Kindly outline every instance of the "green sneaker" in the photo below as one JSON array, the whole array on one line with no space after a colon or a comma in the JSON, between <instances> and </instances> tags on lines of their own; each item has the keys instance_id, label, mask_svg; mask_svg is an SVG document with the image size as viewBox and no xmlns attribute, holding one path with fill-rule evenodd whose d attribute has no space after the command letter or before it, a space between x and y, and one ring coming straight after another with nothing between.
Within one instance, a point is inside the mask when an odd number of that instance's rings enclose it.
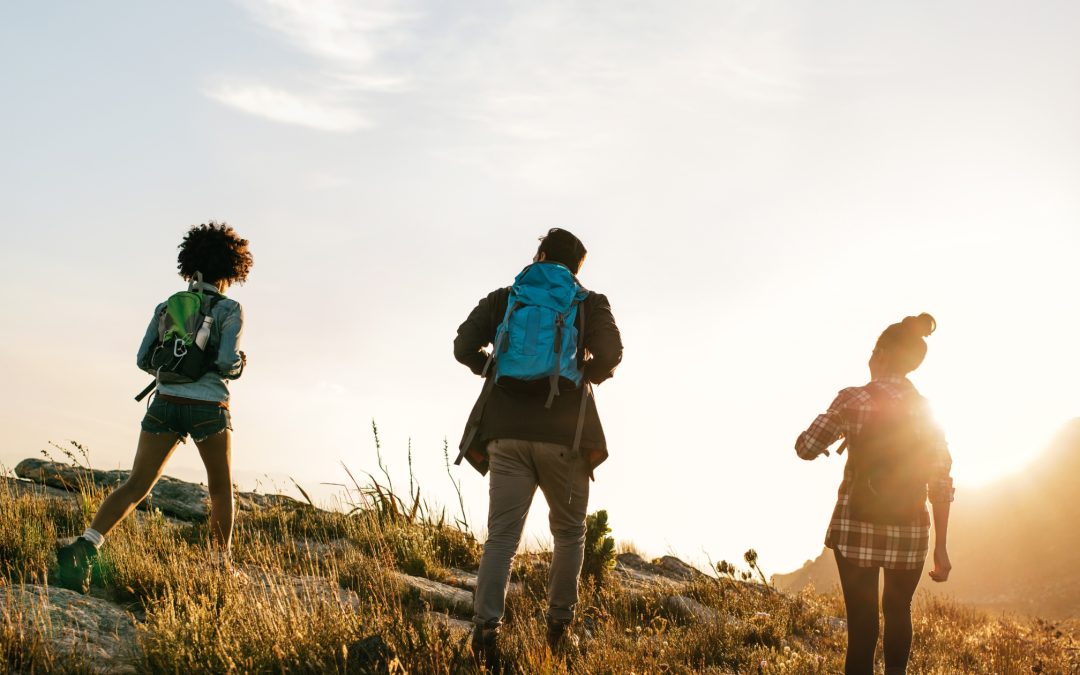
<instances>
[{"instance_id":1,"label":"green sneaker","mask_svg":"<svg viewBox=\"0 0 1080 675\"><path fill-rule=\"evenodd\" d=\"M73 543L58 548L56 552L59 568L58 580L61 587L84 594L89 591L93 567L95 561L97 557L97 550L92 543L80 536Z\"/></svg>"}]
</instances>

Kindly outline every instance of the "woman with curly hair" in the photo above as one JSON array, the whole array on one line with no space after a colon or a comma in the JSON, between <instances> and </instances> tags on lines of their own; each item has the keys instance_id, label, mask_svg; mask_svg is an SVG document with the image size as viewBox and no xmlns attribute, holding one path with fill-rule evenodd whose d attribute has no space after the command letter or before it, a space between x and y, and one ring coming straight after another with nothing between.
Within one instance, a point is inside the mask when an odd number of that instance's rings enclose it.
<instances>
[{"instance_id":1,"label":"woman with curly hair","mask_svg":"<svg viewBox=\"0 0 1080 675\"><path fill-rule=\"evenodd\" d=\"M838 453L850 448L825 544L834 551L847 613L848 637L845 675L872 675L879 630L878 598L879 568L884 568L884 586L881 603L884 616L883 654L886 675L905 674L912 642L911 602L928 554L931 519L926 507L927 497L932 505L935 540L931 580L946 582L952 569L947 549L948 520L953 493L950 455L942 431L935 425L927 403L906 376L921 365L927 351L926 337L936 329L936 321L926 312L888 326L880 336L869 359L870 384L843 389L824 414L820 415L796 440L797 455L807 461L828 453L828 447L843 436Z\"/></svg>"},{"instance_id":2,"label":"woman with curly hair","mask_svg":"<svg viewBox=\"0 0 1080 675\"><path fill-rule=\"evenodd\" d=\"M179 246L178 269L180 276L189 282L189 289L202 297L202 312L208 315L209 335L204 351L209 357L209 369L191 382L168 382L157 376L157 392L144 415L132 470L127 480L105 498L88 528L73 543L58 549L61 585L84 593L88 590L94 560L108 533L149 494L174 449L191 435L206 468L211 507L210 533L218 548L218 559L226 564L233 524L233 497L230 461L231 443L228 381L239 377L247 360L238 347L243 325L243 313L240 304L224 295L230 285L244 283L254 262L246 241L226 224L213 222L191 227ZM166 311L166 302L157 305L138 351L137 365L158 376L150 354L161 341L160 330Z\"/></svg>"}]
</instances>

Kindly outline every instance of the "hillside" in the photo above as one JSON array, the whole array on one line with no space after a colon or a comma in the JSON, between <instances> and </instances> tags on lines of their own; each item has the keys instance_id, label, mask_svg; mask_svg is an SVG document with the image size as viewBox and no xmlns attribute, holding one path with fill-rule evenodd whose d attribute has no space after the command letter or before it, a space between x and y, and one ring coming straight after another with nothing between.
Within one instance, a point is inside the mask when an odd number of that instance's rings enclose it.
<instances>
[{"instance_id":1,"label":"hillside","mask_svg":"<svg viewBox=\"0 0 1080 675\"><path fill-rule=\"evenodd\" d=\"M467 640L479 545L472 537L377 485L356 486L352 513L329 512L280 496L243 495L234 542L234 565L228 569L210 561L200 486L170 480L152 508L125 521L109 538L88 597L48 585L56 539L81 529L102 497L102 486L123 476L33 460L19 465L34 481L0 478L0 670L19 672L151 672L450 673L473 672ZM598 573L583 582L576 648L561 656L550 655L543 642L543 613L549 553L523 553L515 563L503 649L514 673L831 673L841 670L845 637L841 602L834 594L786 593L740 579L735 569L717 579L670 557L648 560L630 552L604 559L605 546L590 545L585 567ZM997 673L1068 672L1080 666L1077 636L1072 625L989 616L949 602L929 601L918 604L914 673ZM596 526L592 543L599 545L605 528Z\"/></svg>"},{"instance_id":2,"label":"hillside","mask_svg":"<svg viewBox=\"0 0 1080 675\"><path fill-rule=\"evenodd\" d=\"M958 491L950 519L950 554L954 567L949 583L942 585L926 583L921 586L931 593L947 594L965 603L990 609L1001 609L1056 618L1080 618L1080 497L1080 418L1067 424L1039 459L1020 473L979 489ZM823 554L796 572L774 576L777 587L794 592L812 584L816 589L827 590L839 584L832 552L824 549Z\"/></svg>"}]
</instances>

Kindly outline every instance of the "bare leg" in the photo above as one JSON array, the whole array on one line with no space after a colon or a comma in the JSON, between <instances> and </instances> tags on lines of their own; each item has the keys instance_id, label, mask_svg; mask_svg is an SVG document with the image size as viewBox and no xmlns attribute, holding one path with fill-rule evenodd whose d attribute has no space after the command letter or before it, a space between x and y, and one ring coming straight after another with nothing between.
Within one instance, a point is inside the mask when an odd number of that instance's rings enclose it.
<instances>
[{"instance_id":1,"label":"bare leg","mask_svg":"<svg viewBox=\"0 0 1080 675\"><path fill-rule=\"evenodd\" d=\"M138 505L147 495L160 476L166 463L180 440L177 434L155 434L141 431L131 473L126 481L107 496L99 508L92 521L90 527L105 536Z\"/></svg>"},{"instance_id":2,"label":"bare leg","mask_svg":"<svg viewBox=\"0 0 1080 675\"><path fill-rule=\"evenodd\" d=\"M210 528L212 537L224 551L228 551L231 543L234 515L233 485L231 478L231 432L227 429L196 443L207 472L207 481L211 504Z\"/></svg>"}]
</instances>

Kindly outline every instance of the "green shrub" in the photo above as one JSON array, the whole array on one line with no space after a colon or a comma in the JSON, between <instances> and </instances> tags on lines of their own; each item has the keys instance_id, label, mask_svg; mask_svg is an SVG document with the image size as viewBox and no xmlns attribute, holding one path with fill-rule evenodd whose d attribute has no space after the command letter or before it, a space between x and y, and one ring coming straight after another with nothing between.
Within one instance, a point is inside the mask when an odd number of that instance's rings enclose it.
<instances>
[{"instance_id":1,"label":"green shrub","mask_svg":"<svg viewBox=\"0 0 1080 675\"><path fill-rule=\"evenodd\" d=\"M608 522L608 515L606 510L600 510L587 516L584 558L582 573L583 578L592 581L594 590L599 591L603 586L609 571L614 567L616 555L614 538L608 536L611 532Z\"/></svg>"}]
</instances>

